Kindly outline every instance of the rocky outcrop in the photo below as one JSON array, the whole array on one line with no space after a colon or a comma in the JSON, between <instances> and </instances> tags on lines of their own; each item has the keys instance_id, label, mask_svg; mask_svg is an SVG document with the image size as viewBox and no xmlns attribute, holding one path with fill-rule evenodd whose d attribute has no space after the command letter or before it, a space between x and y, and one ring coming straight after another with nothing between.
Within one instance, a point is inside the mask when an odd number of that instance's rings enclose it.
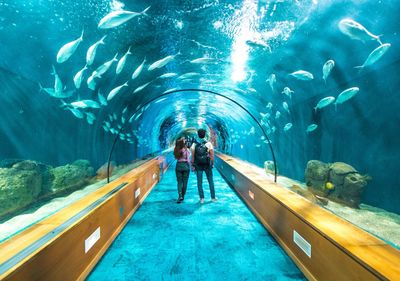
<instances>
[{"instance_id":1,"label":"rocky outcrop","mask_svg":"<svg viewBox=\"0 0 400 281\"><path fill-rule=\"evenodd\" d=\"M103 179L107 178L108 161L107 163L106 161L96 172L96 178L99 179ZM109 171L111 177L112 173L116 167L115 164L115 162L111 161Z\"/></svg>"},{"instance_id":2,"label":"rocky outcrop","mask_svg":"<svg viewBox=\"0 0 400 281\"><path fill-rule=\"evenodd\" d=\"M364 190L370 177L366 175L361 175L354 167L342 162L337 162L330 164L315 160L311 160L307 163L307 167L305 173L305 179L309 190L318 195L322 195L332 200L354 208L358 208L361 201L361 197ZM333 186L333 188L327 188L327 186Z\"/></svg>"},{"instance_id":3,"label":"rocky outcrop","mask_svg":"<svg viewBox=\"0 0 400 281\"><path fill-rule=\"evenodd\" d=\"M22 209L46 197L49 197L61 192L72 191L88 184L95 173L88 160L78 160L71 164L54 168L50 166L35 161L15 159L6 159L1 161L0 166L0 219L7 215Z\"/></svg>"}]
</instances>

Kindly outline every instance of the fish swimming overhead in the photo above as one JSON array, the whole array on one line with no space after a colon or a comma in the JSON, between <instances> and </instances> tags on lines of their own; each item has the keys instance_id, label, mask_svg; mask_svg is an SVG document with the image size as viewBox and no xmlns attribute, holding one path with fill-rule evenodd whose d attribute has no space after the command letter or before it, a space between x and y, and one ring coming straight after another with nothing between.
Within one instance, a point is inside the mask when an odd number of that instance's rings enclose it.
<instances>
[{"instance_id":1,"label":"fish swimming overhead","mask_svg":"<svg viewBox=\"0 0 400 281\"><path fill-rule=\"evenodd\" d=\"M45 92L51 96L55 98L68 98L72 96L75 91L73 90L57 92L52 88L43 88L41 84L39 83L40 90L38 91L43 91Z\"/></svg>"},{"instance_id":2,"label":"fish swimming overhead","mask_svg":"<svg viewBox=\"0 0 400 281\"><path fill-rule=\"evenodd\" d=\"M108 71L108 70L111 66L113 63L113 62L117 61L118 52L114 57L114 58L106 62L98 67L93 73L96 73L95 76L96 77L100 78L104 73Z\"/></svg>"},{"instance_id":3,"label":"fish swimming overhead","mask_svg":"<svg viewBox=\"0 0 400 281\"><path fill-rule=\"evenodd\" d=\"M105 41L106 35L99 40L99 41L98 41L89 47L87 51L86 58L86 63L89 67L93 62L96 54L97 49L99 45L105 44L104 39Z\"/></svg>"},{"instance_id":4,"label":"fish swimming overhead","mask_svg":"<svg viewBox=\"0 0 400 281\"><path fill-rule=\"evenodd\" d=\"M332 60L328 60L323 66L323 79L325 82L326 84L326 80L330 74L335 65L335 62Z\"/></svg>"},{"instance_id":5,"label":"fish swimming overhead","mask_svg":"<svg viewBox=\"0 0 400 281\"><path fill-rule=\"evenodd\" d=\"M292 123L288 123L284 126L284 130L285 132L291 129L293 125Z\"/></svg>"},{"instance_id":6,"label":"fish swimming overhead","mask_svg":"<svg viewBox=\"0 0 400 281\"><path fill-rule=\"evenodd\" d=\"M314 79L314 78L313 74L307 71L301 70L299 70L289 74L290 75L296 78L296 79L306 81Z\"/></svg>"},{"instance_id":7,"label":"fish swimming overhead","mask_svg":"<svg viewBox=\"0 0 400 281\"><path fill-rule=\"evenodd\" d=\"M138 77L142 71L144 67L144 65L146 62L146 58L144 58L143 62L139 65L133 73L131 78L132 80Z\"/></svg>"},{"instance_id":8,"label":"fish swimming overhead","mask_svg":"<svg viewBox=\"0 0 400 281\"><path fill-rule=\"evenodd\" d=\"M282 90L282 94L285 94L287 96L291 99L292 92L293 93L295 92L288 87L284 87L283 92Z\"/></svg>"},{"instance_id":9,"label":"fish swimming overhead","mask_svg":"<svg viewBox=\"0 0 400 281\"><path fill-rule=\"evenodd\" d=\"M63 85L61 80L57 73L55 68L53 64L52 67L53 70L52 75L54 75L55 79L54 86L54 91L57 95L57 93L61 93L63 90Z\"/></svg>"},{"instance_id":10,"label":"fish swimming overhead","mask_svg":"<svg viewBox=\"0 0 400 281\"><path fill-rule=\"evenodd\" d=\"M105 98L100 92L100 89L98 92L98 97L99 101L102 106L107 106L107 104L108 104L106 99Z\"/></svg>"},{"instance_id":11,"label":"fish swimming overhead","mask_svg":"<svg viewBox=\"0 0 400 281\"><path fill-rule=\"evenodd\" d=\"M119 74L123 69L126 63L127 56L133 53L130 52L131 47L130 46L128 50L125 54L119 61L116 68L116 74Z\"/></svg>"},{"instance_id":12,"label":"fish swimming overhead","mask_svg":"<svg viewBox=\"0 0 400 281\"><path fill-rule=\"evenodd\" d=\"M90 112L86 112L87 123L88 122L91 126L94 122L94 121L96 118L94 114Z\"/></svg>"},{"instance_id":13,"label":"fish swimming overhead","mask_svg":"<svg viewBox=\"0 0 400 281\"><path fill-rule=\"evenodd\" d=\"M84 116L82 112L79 110L75 108L67 107L67 109L71 111L75 117L80 118L78 119L83 119Z\"/></svg>"},{"instance_id":14,"label":"fish swimming overhead","mask_svg":"<svg viewBox=\"0 0 400 281\"><path fill-rule=\"evenodd\" d=\"M316 128L317 130L318 125L316 124L311 124L307 127L306 132L309 133L315 130Z\"/></svg>"},{"instance_id":15,"label":"fish swimming overhead","mask_svg":"<svg viewBox=\"0 0 400 281\"><path fill-rule=\"evenodd\" d=\"M275 119L279 119L281 115L280 111L276 111L275 115Z\"/></svg>"},{"instance_id":16,"label":"fish swimming overhead","mask_svg":"<svg viewBox=\"0 0 400 281\"><path fill-rule=\"evenodd\" d=\"M290 114L289 106L288 106L287 102L283 102L282 105L285 110Z\"/></svg>"},{"instance_id":17,"label":"fish swimming overhead","mask_svg":"<svg viewBox=\"0 0 400 281\"><path fill-rule=\"evenodd\" d=\"M146 12L150 9L150 6L141 12L134 12L122 10L113 11L108 14L99 21L98 28L101 29L107 29L116 27L138 16L142 15L147 16Z\"/></svg>"},{"instance_id":18,"label":"fish swimming overhead","mask_svg":"<svg viewBox=\"0 0 400 281\"><path fill-rule=\"evenodd\" d=\"M61 47L57 54L57 63L62 63L68 60L74 53L78 47L79 45L83 40L83 38L84 30L82 30L81 36L77 39L73 41L68 43Z\"/></svg>"},{"instance_id":19,"label":"fish swimming overhead","mask_svg":"<svg viewBox=\"0 0 400 281\"><path fill-rule=\"evenodd\" d=\"M176 73L166 73L161 75L157 78L162 79L175 77L179 74Z\"/></svg>"},{"instance_id":20,"label":"fish swimming overhead","mask_svg":"<svg viewBox=\"0 0 400 281\"><path fill-rule=\"evenodd\" d=\"M190 72L183 74L178 77L177 79L181 80L188 79L189 79L200 76L200 74L195 72Z\"/></svg>"},{"instance_id":21,"label":"fish swimming overhead","mask_svg":"<svg viewBox=\"0 0 400 281\"><path fill-rule=\"evenodd\" d=\"M174 60L176 56L180 54L180 52L179 52L175 55L170 55L166 57L155 62L148 67L148 71L151 71L157 68L160 68L164 66Z\"/></svg>"},{"instance_id":22,"label":"fish swimming overhead","mask_svg":"<svg viewBox=\"0 0 400 281\"><path fill-rule=\"evenodd\" d=\"M96 72L93 72L91 76L89 78L88 76L87 82L88 88L94 91L96 88L96 83L94 79L95 77L96 79Z\"/></svg>"},{"instance_id":23,"label":"fish swimming overhead","mask_svg":"<svg viewBox=\"0 0 400 281\"><path fill-rule=\"evenodd\" d=\"M317 111L317 109L320 109L325 107L329 105L335 101L335 97L329 96L324 98L322 98L317 104L315 108L314 106L314 110Z\"/></svg>"},{"instance_id":24,"label":"fish swimming overhead","mask_svg":"<svg viewBox=\"0 0 400 281\"><path fill-rule=\"evenodd\" d=\"M256 39L252 40L246 40L245 43L249 46L255 48L259 48L267 51L271 53L272 51L270 46L265 42L259 39Z\"/></svg>"},{"instance_id":25,"label":"fish swimming overhead","mask_svg":"<svg viewBox=\"0 0 400 281\"><path fill-rule=\"evenodd\" d=\"M350 37L351 39L365 41L371 40L375 40L381 44L380 36L377 36L368 31L364 26L357 22L351 19L347 18L340 20L338 27L339 26L340 31L344 34Z\"/></svg>"},{"instance_id":26,"label":"fish swimming overhead","mask_svg":"<svg viewBox=\"0 0 400 281\"><path fill-rule=\"evenodd\" d=\"M379 60L388 50L391 46L391 44L390 43L386 43L381 45L371 52L365 62L361 66L357 66L354 68L357 68L361 70L368 66L372 65L373 64Z\"/></svg>"},{"instance_id":27,"label":"fish swimming overhead","mask_svg":"<svg viewBox=\"0 0 400 281\"><path fill-rule=\"evenodd\" d=\"M215 59L213 58L205 57L200 58L194 59L189 62L192 64L206 64L215 63Z\"/></svg>"},{"instance_id":28,"label":"fish swimming overhead","mask_svg":"<svg viewBox=\"0 0 400 281\"><path fill-rule=\"evenodd\" d=\"M134 90L133 94L134 94L142 90L148 86L152 81L151 81L149 82L148 82L140 86Z\"/></svg>"},{"instance_id":29,"label":"fish swimming overhead","mask_svg":"<svg viewBox=\"0 0 400 281\"><path fill-rule=\"evenodd\" d=\"M80 100L82 101L77 101L70 103L71 106L75 108L100 108L100 106L96 101L90 100Z\"/></svg>"},{"instance_id":30,"label":"fish swimming overhead","mask_svg":"<svg viewBox=\"0 0 400 281\"><path fill-rule=\"evenodd\" d=\"M265 81L268 82L270 87L273 92L274 92L274 88L276 83L276 76L273 72L272 74L270 74L268 79Z\"/></svg>"},{"instance_id":31,"label":"fish swimming overhead","mask_svg":"<svg viewBox=\"0 0 400 281\"><path fill-rule=\"evenodd\" d=\"M73 79L75 87L78 89L80 88L83 78L83 72L87 69L87 65L85 65L84 68L77 72Z\"/></svg>"},{"instance_id":32,"label":"fish swimming overhead","mask_svg":"<svg viewBox=\"0 0 400 281\"><path fill-rule=\"evenodd\" d=\"M335 107L337 104L341 104L355 96L359 91L359 88L357 87L351 87L341 92L338 96L335 103Z\"/></svg>"},{"instance_id":33,"label":"fish swimming overhead","mask_svg":"<svg viewBox=\"0 0 400 281\"><path fill-rule=\"evenodd\" d=\"M107 101L109 101L113 98L120 92L122 88L128 86L127 82L125 82L125 83L117 87L110 91L110 92L107 97Z\"/></svg>"}]
</instances>

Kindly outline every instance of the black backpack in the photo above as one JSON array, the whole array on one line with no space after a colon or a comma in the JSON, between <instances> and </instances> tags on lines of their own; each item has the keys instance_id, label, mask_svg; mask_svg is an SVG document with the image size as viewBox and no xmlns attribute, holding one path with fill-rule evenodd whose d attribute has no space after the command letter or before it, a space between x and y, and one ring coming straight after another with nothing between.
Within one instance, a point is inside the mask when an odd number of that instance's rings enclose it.
<instances>
[{"instance_id":1,"label":"black backpack","mask_svg":"<svg viewBox=\"0 0 400 281\"><path fill-rule=\"evenodd\" d=\"M210 158L209 154L208 149L205 144L207 143L205 142L201 142L203 143L197 143L195 147L195 164L202 166L205 166L210 165Z\"/></svg>"}]
</instances>

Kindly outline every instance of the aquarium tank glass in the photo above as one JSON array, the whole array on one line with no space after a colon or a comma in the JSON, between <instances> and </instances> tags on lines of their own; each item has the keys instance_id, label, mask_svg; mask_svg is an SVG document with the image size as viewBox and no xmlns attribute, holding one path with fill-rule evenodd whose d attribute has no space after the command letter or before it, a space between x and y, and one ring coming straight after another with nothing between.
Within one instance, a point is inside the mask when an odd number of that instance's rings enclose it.
<instances>
[{"instance_id":1,"label":"aquarium tank glass","mask_svg":"<svg viewBox=\"0 0 400 281\"><path fill-rule=\"evenodd\" d=\"M399 193L400 127L399 98L400 44L399 1L343 0L179 0L86 0L0 0L0 232L2 241L88 194L106 183L108 162L114 178L149 158L169 151L177 137L184 136L191 142L198 128L204 128L219 152L231 155L264 168L266 173L279 173L277 182L395 246L400 247L400 197Z\"/></svg>"}]
</instances>

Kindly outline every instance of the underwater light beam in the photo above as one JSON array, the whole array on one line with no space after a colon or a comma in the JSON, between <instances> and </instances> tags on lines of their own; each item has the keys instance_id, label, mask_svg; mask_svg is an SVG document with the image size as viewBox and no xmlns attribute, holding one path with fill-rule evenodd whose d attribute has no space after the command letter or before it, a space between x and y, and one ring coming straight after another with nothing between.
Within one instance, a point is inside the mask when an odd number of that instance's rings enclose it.
<instances>
[{"instance_id":1,"label":"underwater light beam","mask_svg":"<svg viewBox=\"0 0 400 281\"><path fill-rule=\"evenodd\" d=\"M195 91L209 93L226 99L232 102L238 106L242 109L251 117L261 130L265 138L268 142L274 165L274 182L277 183L277 167L275 155L271 142L267 134L262 126L254 115L247 109L239 103L231 98L219 93L213 91L201 89L178 89L166 92L148 101L138 108L135 111L131 116L133 116L139 112L142 109L147 106L154 101L161 98L175 93L182 92L197 92ZM124 124L119 130L115 137L114 141L110 150L108 161L107 170L107 181L109 184L110 178L110 172L111 158L116 144L119 138L121 132L129 122Z\"/></svg>"}]
</instances>

